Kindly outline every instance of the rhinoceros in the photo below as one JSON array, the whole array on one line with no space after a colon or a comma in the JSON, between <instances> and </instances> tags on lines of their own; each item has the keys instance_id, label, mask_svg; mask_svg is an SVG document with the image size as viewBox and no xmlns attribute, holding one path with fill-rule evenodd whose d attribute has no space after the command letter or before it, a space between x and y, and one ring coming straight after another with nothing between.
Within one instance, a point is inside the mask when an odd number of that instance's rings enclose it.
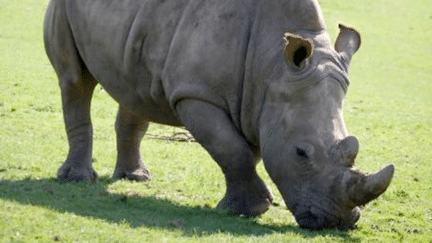
<instances>
[{"instance_id":1,"label":"rhinoceros","mask_svg":"<svg viewBox=\"0 0 432 243\"><path fill-rule=\"evenodd\" d=\"M51 0L47 8L44 25L44 39L47 54L57 74L61 90L64 118L69 144L69 152L66 160L57 173L60 181L97 181L97 174L92 167L92 128L90 114L90 104L95 85L100 84L120 104L115 125L117 137L117 162L113 177L145 181L151 176L140 155L140 142L151 122L185 127L220 166L226 181L226 193L216 207L230 214L252 216L264 213L272 204L273 194L256 172L256 165L262 159L265 167L300 227L311 229L337 228L346 229L353 227L360 215L359 207L376 198L387 189L393 176L395 166L391 164L376 173L363 173L353 167L360 143L354 136L349 136L343 118L342 105L349 83L347 72L352 55L360 48L360 35L355 29L339 24L339 34L333 48L317 0L56 0Z\"/></svg>"}]
</instances>

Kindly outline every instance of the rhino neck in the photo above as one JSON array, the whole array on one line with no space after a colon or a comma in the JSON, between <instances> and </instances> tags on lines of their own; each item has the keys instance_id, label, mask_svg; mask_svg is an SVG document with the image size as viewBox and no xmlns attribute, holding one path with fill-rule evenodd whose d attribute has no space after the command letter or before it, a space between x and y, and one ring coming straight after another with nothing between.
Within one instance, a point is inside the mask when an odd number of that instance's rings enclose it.
<instances>
[{"instance_id":1,"label":"rhino neck","mask_svg":"<svg viewBox=\"0 0 432 243\"><path fill-rule=\"evenodd\" d=\"M316 0L311 0L299 1L293 0L273 0L264 2L258 1L256 5L251 27L245 59L245 64L242 95L241 102L240 126L246 138L254 145L259 146L259 120L263 112L263 106L265 102L268 87L273 81L285 79L289 83L289 75L283 58L282 51L284 46L283 37L285 32L290 31L304 36L313 39L315 45L323 47L330 47L330 39L327 33L325 25L320 8Z\"/></svg>"}]
</instances>

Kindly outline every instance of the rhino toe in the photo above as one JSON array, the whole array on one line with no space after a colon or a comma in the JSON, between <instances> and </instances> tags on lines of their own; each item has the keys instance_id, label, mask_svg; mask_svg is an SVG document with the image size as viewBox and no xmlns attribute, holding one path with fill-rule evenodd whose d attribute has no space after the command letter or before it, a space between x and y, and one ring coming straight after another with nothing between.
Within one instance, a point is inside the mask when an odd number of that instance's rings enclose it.
<instances>
[{"instance_id":1,"label":"rhino toe","mask_svg":"<svg viewBox=\"0 0 432 243\"><path fill-rule=\"evenodd\" d=\"M113 175L113 179L116 180L121 179L125 179L137 181L145 181L150 179L151 178L150 173L145 167L140 167L140 168L133 170L128 170L121 168L117 168Z\"/></svg>"},{"instance_id":2,"label":"rhino toe","mask_svg":"<svg viewBox=\"0 0 432 243\"><path fill-rule=\"evenodd\" d=\"M98 175L91 167L87 168L78 168L66 163L59 169L58 174L58 180L62 182L69 182L73 181L78 182L82 181L85 182L97 182L98 180Z\"/></svg>"},{"instance_id":3,"label":"rhino toe","mask_svg":"<svg viewBox=\"0 0 432 243\"><path fill-rule=\"evenodd\" d=\"M221 210L226 212L231 215L243 215L249 217L257 216L264 213L268 210L271 205L273 201L273 196L270 190L261 180L262 179L257 178L254 183L248 184L241 186L235 186L228 189L225 197L221 200L217 206L217 208Z\"/></svg>"},{"instance_id":4,"label":"rhino toe","mask_svg":"<svg viewBox=\"0 0 432 243\"><path fill-rule=\"evenodd\" d=\"M217 209L221 210L225 212L230 215L243 215L248 217L252 217L257 216L266 212L269 208L271 204L271 200L268 198L262 198L258 200L253 201L248 198L243 197L243 198L237 197L239 198L228 198L226 197L222 200L221 200L217 206Z\"/></svg>"}]
</instances>

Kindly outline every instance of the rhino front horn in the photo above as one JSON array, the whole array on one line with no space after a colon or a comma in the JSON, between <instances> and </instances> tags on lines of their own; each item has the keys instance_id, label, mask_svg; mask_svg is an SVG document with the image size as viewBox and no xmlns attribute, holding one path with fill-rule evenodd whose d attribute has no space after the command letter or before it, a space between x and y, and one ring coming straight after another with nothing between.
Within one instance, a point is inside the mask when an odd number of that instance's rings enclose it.
<instances>
[{"instance_id":1,"label":"rhino front horn","mask_svg":"<svg viewBox=\"0 0 432 243\"><path fill-rule=\"evenodd\" d=\"M394 166L391 164L385 167L378 172L367 177L363 183L357 187L356 194L352 198L354 203L359 206L364 205L379 196L384 192L385 192L392 180L394 173Z\"/></svg>"}]
</instances>

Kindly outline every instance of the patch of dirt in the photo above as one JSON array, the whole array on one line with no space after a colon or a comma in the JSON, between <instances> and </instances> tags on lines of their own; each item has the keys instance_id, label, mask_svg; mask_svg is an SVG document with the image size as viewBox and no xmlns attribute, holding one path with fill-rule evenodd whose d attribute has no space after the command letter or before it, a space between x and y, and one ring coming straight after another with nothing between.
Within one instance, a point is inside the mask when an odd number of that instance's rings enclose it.
<instances>
[{"instance_id":1,"label":"patch of dirt","mask_svg":"<svg viewBox=\"0 0 432 243\"><path fill-rule=\"evenodd\" d=\"M176 132L170 135L166 134L154 135L156 134L146 134L145 136L152 139L156 139L169 141L176 142L196 142L195 138L188 132Z\"/></svg>"}]
</instances>

